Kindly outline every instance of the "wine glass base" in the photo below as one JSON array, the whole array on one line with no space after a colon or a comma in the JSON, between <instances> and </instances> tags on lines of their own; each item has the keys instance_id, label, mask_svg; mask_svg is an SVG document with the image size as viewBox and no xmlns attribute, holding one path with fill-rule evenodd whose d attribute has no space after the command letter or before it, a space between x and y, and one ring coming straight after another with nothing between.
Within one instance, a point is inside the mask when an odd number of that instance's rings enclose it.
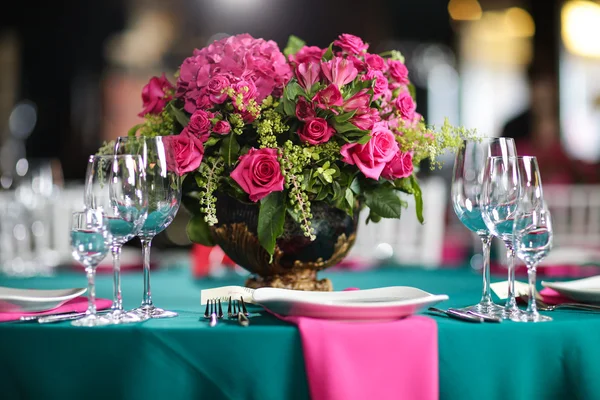
<instances>
[{"instance_id":1,"label":"wine glass base","mask_svg":"<svg viewBox=\"0 0 600 400\"><path fill-rule=\"evenodd\" d=\"M141 322L145 320L141 316L133 312L126 312L123 310L116 309L118 310L112 310L103 316L110 319L112 324L121 324Z\"/></svg>"},{"instance_id":2,"label":"wine glass base","mask_svg":"<svg viewBox=\"0 0 600 400\"><path fill-rule=\"evenodd\" d=\"M521 315L512 317L511 320L515 322L545 322L552 321L552 318L538 313L526 313L526 312L522 314Z\"/></svg>"},{"instance_id":3,"label":"wine glass base","mask_svg":"<svg viewBox=\"0 0 600 400\"><path fill-rule=\"evenodd\" d=\"M495 316L504 309L503 307L492 302L481 302L477 304L472 306L460 308L458 310L466 312L472 311L481 314L489 316Z\"/></svg>"},{"instance_id":4,"label":"wine glass base","mask_svg":"<svg viewBox=\"0 0 600 400\"><path fill-rule=\"evenodd\" d=\"M526 313L522 310L517 308L507 309L504 306L499 312L494 315L496 316L506 320L512 320L516 318L520 318L522 316Z\"/></svg>"},{"instance_id":5,"label":"wine glass base","mask_svg":"<svg viewBox=\"0 0 600 400\"><path fill-rule=\"evenodd\" d=\"M155 305L144 305L132 310L135 314L139 316L143 319L164 318L169 318L176 317L179 315L175 312L166 310L153 306Z\"/></svg>"},{"instance_id":6,"label":"wine glass base","mask_svg":"<svg viewBox=\"0 0 600 400\"><path fill-rule=\"evenodd\" d=\"M103 326L108 325L112 323L110 319L109 319L104 316L102 316L91 314L71 322L71 325L76 326L92 327L95 326Z\"/></svg>"}]
</instances>

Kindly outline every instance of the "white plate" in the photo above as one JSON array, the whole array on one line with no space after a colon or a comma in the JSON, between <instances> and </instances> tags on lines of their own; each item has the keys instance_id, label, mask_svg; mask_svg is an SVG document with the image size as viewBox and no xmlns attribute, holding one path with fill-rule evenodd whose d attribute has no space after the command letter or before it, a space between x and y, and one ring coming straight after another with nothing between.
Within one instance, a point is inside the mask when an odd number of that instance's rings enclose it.
<instances>
[{"instance_id":1,"label":"white plate","mask_svg":"<svg viewBox=\"0 0 600 400\"><path fill-rule=\"evenodd\" d=\"M58 307L68 301L85 293L87 289L83 288L61 289L53 290L20 289L4 287L0 287L0 312L37 312L50 310Z\"/></svg>"},{"instance_id":2,"label":"white plate","mask_svg":"<svg viewBox=\"0 0 600 400\"><path fill-rule=\"evenodd\" d=\"M600 303L600 275L566 282L542 282L543 286L553 289L562 294L579 302Z\"/></svg>"},{"instance_id":3,"label":"white plate","mask_svg":"<svg viewBox=\"0 0 600 400\"><path fill-rule=\"evenodd\" d=\"M327 319L352 320L367 320L396 319L408 316L428 307L448 299L448 295L434 295L413 287L396 286L365 290L334 292L310 292L270 288L255 289L252 301L277 314L287 316L302 316Z\"/></svg>"}]
</instances>

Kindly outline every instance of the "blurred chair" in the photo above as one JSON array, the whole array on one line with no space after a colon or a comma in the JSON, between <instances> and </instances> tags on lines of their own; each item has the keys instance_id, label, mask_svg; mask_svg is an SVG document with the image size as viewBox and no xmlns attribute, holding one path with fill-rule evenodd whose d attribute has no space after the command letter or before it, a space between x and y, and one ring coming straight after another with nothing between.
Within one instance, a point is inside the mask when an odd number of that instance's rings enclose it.
<instances>
[{"instance_id":1,"label":"blurred chair","mask_svg":"<svg viewBox=\"0 0 600 400\"><path fill-rule=\"evenodd\" d=\"M571 247L600 248L600 186L596 185L544 185L544 198L551 212L554 232L554 245L560 247Z\"/></svg>"},{"instance_id":2,"label":"blurred chair","mask_svg":"<svg viewBox=\"0 0 600 400\"><path fill-rule=\"evenodd\" d=\"M387 262L392 261L396 263L407 265L419 265L431 268L439 266L442 262L442 258L445 224L445 214L447 207L447 190L444 180L438 177L434 177L421 182L424 202L424 224L420 224L416 217L414 197L402 194L402 198L407 201L409 205L407 209L403 209L401 219L383 219L377 223L365 223L368 213L368 208L361 213L356 242L348 258L355 259L368 263Z\"/></svg>"}]
</instances>

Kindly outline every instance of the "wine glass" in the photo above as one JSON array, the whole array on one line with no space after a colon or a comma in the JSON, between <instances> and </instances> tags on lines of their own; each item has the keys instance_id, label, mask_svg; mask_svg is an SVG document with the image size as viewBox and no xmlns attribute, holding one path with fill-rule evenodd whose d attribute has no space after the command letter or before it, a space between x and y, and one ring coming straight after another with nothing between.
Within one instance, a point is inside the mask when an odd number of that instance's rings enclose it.
<instances>
[{"instance_id":1,"label":"wine glass","mask_svg":"<svg viewBox=\"0 0 600 400\"><path fill-rule=\"evenodd\" d=\"M108 252L111 240L106 221L101 211L97 210L87 209L82 212L76 212L72 214L71 229L71 239L72 255L74 259L84 265L88 282L88 308L85 317L72 322L72 325L79 326L98 326L110 324L112 320L96 314L95 279L96 266L104 259Z\"/></svg>"},{"instance_id":2,"label":"wine glass","mask_svg":"<svg viewBox=\"0 0 600 400\"><path fill-rule=\"evenodd\" d=\"M134 313L127 313L123 310L121 290L120 257L122 246L138 234L147 216L148 203L146 193L146 181L142 158L134 155L119 155L117 156L90 156L87 169L84 196L84 203L87 208L98 210L103 213L112 239L111 248L113 259L113 300L111 311L107 316L117 323L140 322L142 318Z\"/></svg>"},{"instance_id":3,"label":"wine glass","mask_svg":"<svg viewBox=\"0 0 600 400\"><path fill-rule=\"evenodd\" d=\"M463 309L466 311L475 312L487 315L494 315L500 311L502 307L493 303L490 290L490 247L492 236L483 220L482 213L481 197L483 181L483 173L488 156L498 156L506 158L516 156L516 148L512 138L484 138L480 140L465 140L456 155L454 167L451 192L453 208L460 221L470 230L476 234L482 242L483 252L483 287L481 301L477 304Z\"/></svg>"},{"instance_id":4,"label":"wine glass","mask_svg":"<svg viewBox=\"0 0 600 400\"><path fill-rule=\"evenodd\" d=\"M550 317L539 314L536 304L536 268L539 263L549 252L552 246L553 233L550 213L547 208L543 198L542 184L536 157L523 157L519 159L518 165L520 176L520 197L514 221L514 246L518 257L527 265L529 282L528 308L524 314L516 315L510 319L519 322L535 322L552 321Z\"/></svg>"},{"instance_id":5,"label":"wine glass","mask_svg":"<svg viewBox=\"0 0 600 400\"><path fill-rule=\"evenodd\" d=\"M508 297L504 309L497 314L506 319L520 314L521 310L517 307L514 285L514 261L515 255L513 241L513 231L514 219L520 195L519 180L518 157L494 157L488 158L484 174L484 180L482 190L483 219L491 234L504 242L507 252L508 284Z\"/></svg>"},{"instance_id":6,"label":"wine glass","mask_svg":"<svg viewBox=\"0 0 600 400\"><path fill-rule=\"evenodd\" d=\"M150 256L151 244L153 237L168 227L178 211L181 199L181 182L179 177L172 168L174 164L170 148L162 136L155 137L118 137L115 147L115 154L139 154L142 158L146 176L146 189L148 200L148 215L138 235L141 241L142 246L144 270L144 289L142 305L133 311L145 318L157 318L176 317L177 313L164 310L155 306L152 301L150 282Z\"/></svg>"}]
</instances>

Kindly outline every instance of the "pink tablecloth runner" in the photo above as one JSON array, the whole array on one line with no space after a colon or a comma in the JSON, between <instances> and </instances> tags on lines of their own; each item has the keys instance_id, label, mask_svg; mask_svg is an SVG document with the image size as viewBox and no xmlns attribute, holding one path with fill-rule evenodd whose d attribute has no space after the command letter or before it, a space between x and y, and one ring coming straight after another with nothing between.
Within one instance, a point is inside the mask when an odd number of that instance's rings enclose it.
<instances>
[{"instance_id":1,"label":"pink tablecloth runner","mask_svg":"<svg viewBox=\"0 0 600 400\"><path fill-rule=\"evenodd\" d=\"M0 312L0 322L13 321L19 320L21 316L27 316L42 315L62 313L73 312L84 312L87 310L88 302L87 297L81 296L68 301L68 302L57 308L42 312ZM112 301L108 299L97 299L96 304L97 310L107 309L112 305Z\"/></svg>"},{"instance_id":2,"label":"pink tablecloth runner","mask_svg":"<svg viewBox=\"0 0 600 400\"><path fill-rule=\"evenodd\" d=\"M412 316L401 320L384 322L348 322L325 320L303 317L278 317L298 326L301 336L311 400L399 399L438 400L438 346L437 325L433 319L422 316Z\"/></svg>"}]
</instances>

